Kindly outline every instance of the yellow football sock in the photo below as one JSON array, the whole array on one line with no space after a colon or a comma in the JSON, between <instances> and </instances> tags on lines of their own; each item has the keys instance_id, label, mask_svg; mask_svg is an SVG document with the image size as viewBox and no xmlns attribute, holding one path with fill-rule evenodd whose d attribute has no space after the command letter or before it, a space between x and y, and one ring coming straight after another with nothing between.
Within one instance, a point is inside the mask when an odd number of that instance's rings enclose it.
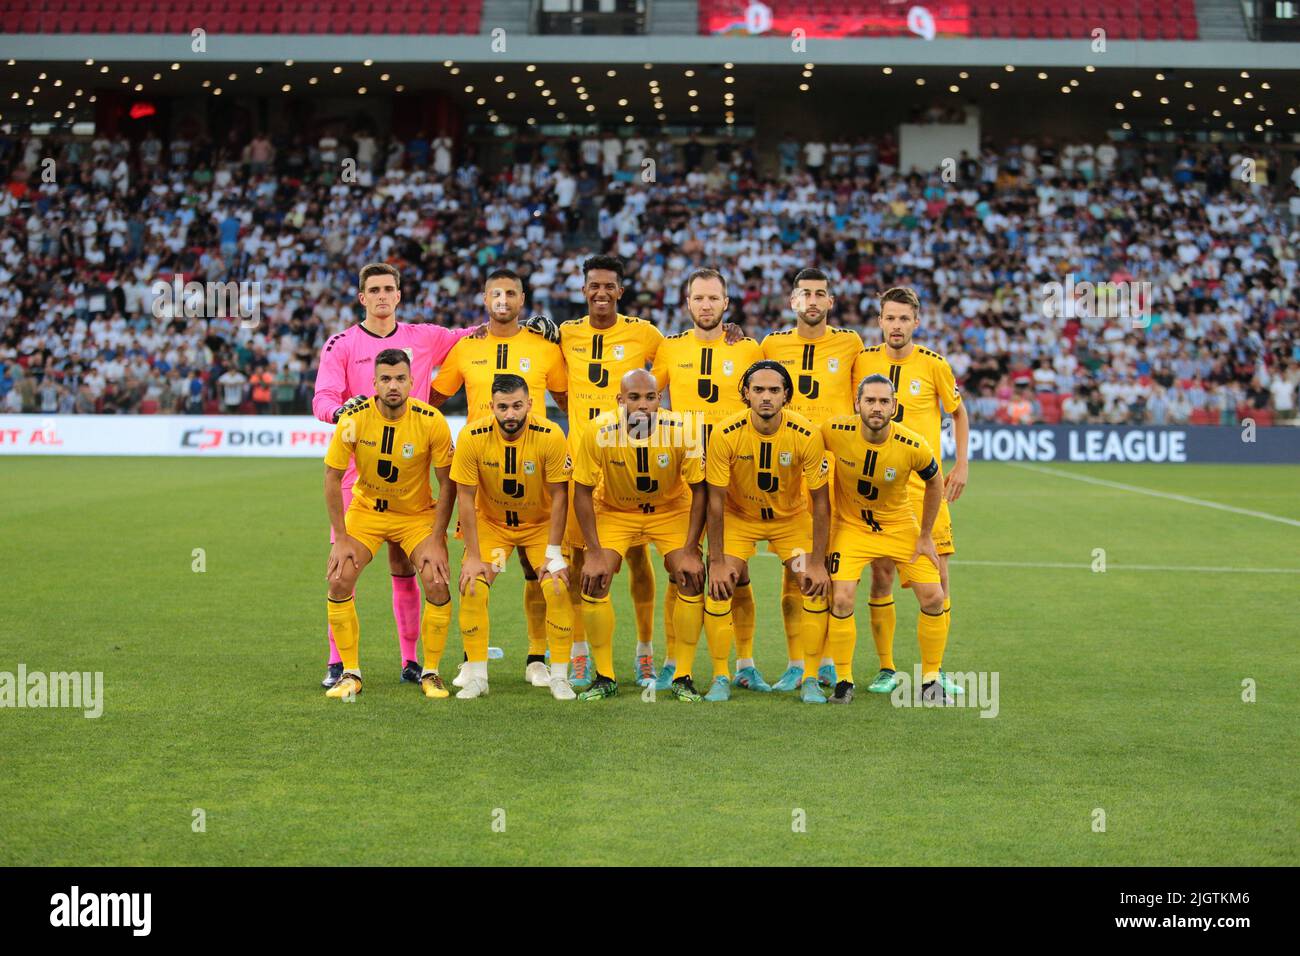
<instances>
[{"instance_id":1,"label":"yellow football sock","mask_svg":"<svg viewBox=\"0 0 1300 956\"><path fill-rule=\"evenodd\" d=\"M487 581L480 577L473 582L472 594L469 588L461 598L458 618L464 652L469 662L486 662L490 631L489 608L490 586Z\"/></svg>"},{"instance_id":2,"label":"yellow football sock","mask_svg":"<svg viewBox=\"0 0 1300 956\"><path fill-rule=\"evenodd\" d=\"M625 558L629 572L629 587L636 620L637 643L652 643L654 631L654 617L656 598L656 583L653 565L650 559L648 546L630 548Z\"/></svg>"},{"instance_id":3,"label":"yellow football sock","mask_svg":"<svg viewBox=\"0 0 1300 956\"><path fill-rule=\"evenodd\" d=\"M541 584L536 580L525 580L524 603L528 641L528 655L544 655L547 648L547 631L545 625L547 613L547 602L543 596ZM570 619L573 614L570 609Z\"/></svg>"},{"instance_id":4,"label":"yellow football sock","mask_svg":"<svg viewBox=\"0 0 1300 956\"><path fill-rule=\"evenodd\" d=\"M733 593L732 604L732 615L737 658L752 658L755 632L755 607L752 586L748 583L737 585Z\"/></svg>"},{"instance_id":5,"label":"yellow football sock","mask_svg":"<svg viewBox=\"0 0 1300 956\"><path fill-rule=\"evenodd\" d=\"M852 612L846 617L838 617L832 612L829 617L827 627L827 650L834 660L838 680L853 683L852 663L856 644L856 616Z\"/></svg>"},{"instance_id":6,"label":"yellow football sock","mask_svg":"<svg viewBox=\"0 0 1300 956\"><path fill-rule=\"evenodd\" d=\"M691 677L692 670L701 629L704 625L704 599L702 595L688 596L679 592L673 614L676 639L675 677Z\"/></svg>"},{"instance_id":7,"label":"yellow football sock","mask_svg":"<svg viewBox=\"0 0 1300 956\"><path fill-rule=\"evenodd\" d=\"M665 661L675 661L676 643L674 618L676 611L678 592L677 585L670 578L666 590L664 609Z\"/></svg>"},{"instance_id":8,"label":"yellow football sock","mask_svg":"<svg viewBox=\"0 0 1300 956\"><path fill-rule=\"evenodd\" d=\"M341 601L327 597L327 617L345 671L359 671L359 620L353 595Z\"/></svg>"},{"instance_id":9,"label":"yellow football sock","mask_svg":"<svg viewBox=\"0 0 1300 956\"><path fill-rule=\"evenodd\" d=\"M942 613L931 615L922 610L918 617L917 631L922 660L923 684L937 679L947 640L948 628L947 617Z\"/></svg>"},{"instance_id":10,"label":"yellow football sock","mask_svg":"<svg viewBox=\"0 0 1300 956\"><path fill-rule=\"evenodd\" d=\"M571 655L573 636L573 610L567 590L562 587L557 588L548 582L548 586L541 588L543 604L545 638L550 650L550 662L552 666L568 665Z\"/></svg>"},{"instance_id":11,"label":"yellow football sock","mask_svg":"<svg viewBox=\"0 0 1300 956\"><path fill-rule=\"evenodd\" d=\"M452 605L450 599L441 605L425 600L424 613L421 619L421 641L424 651L424 670L437 670L447 642L451 619Z\"/></svg>"},{"instance_id":12,"label":"yellow football sock","mask_svg":"<svg viewBox=\"0 0 1300 956\"><path fill-rule=\"evenodd\" d=\"M730 677L728 661L734 636L734 626L731 601L718 601L709 596L704 603L704 627L713 667L713 677Z\"/></svg>"},{"instance_id":13,"label":"yellow football sock","mask_svg":"<svg viewBox=\"0 0 1300 956\"><path fill-rule=\"evenodd\" d=\"M870 625L881 669L895 670L892 652L896 624L896 610L893 596L869 599L868 605L870 612Z\"/></svg>"},{"instance_id":14,"label":"yellow football sock","mask_svg":"<svg viewBox=\"0 0 1300 956\"><path fill-rule=\"evenodd\" d=\"M803 596L801 601L802 639L805 679L816 679L826 642L829 608L829 603L826 597L813 597Z\"/></svg>"},{"instance_id":15,"label":"yellow football sock","mask_svg":"<svg viewBox=\"0 0 1300 956\"><path fill-rule=\"evenodd\" d=\"M583 595L583 615L586 633L595 662L597 674L615 680L612 642L615 625L615 613L609 596L594 598Z\"/></svg>"},{"instance_id":16,"label":"yellow football sock","mask_svg":"<svg viewBox=\"0 0 1300 956\"><path fill-rule=\"evenodd\" d=\"M783 568L781 607L789 660L798 661L803 655L803 632L802 595L797 580L788 568Z\"/></svg>"}]
</instances>

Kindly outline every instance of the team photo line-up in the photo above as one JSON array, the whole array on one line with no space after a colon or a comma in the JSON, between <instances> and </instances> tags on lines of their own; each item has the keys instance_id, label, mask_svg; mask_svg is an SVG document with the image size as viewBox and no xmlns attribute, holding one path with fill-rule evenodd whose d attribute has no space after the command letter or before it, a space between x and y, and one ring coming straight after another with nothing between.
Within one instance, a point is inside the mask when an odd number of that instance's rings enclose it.
<instances>
[{"instance_id":1,"label":"team photo line-up","mask_svg":"<svg viewBox=\"0 0 1300 956\"><path fill-rule=\"evenodd\" d=\"M797 273L789 301L796 325L756 341L727 321L727 278L713 269L698 269L684 281L692 328L666 338L653 324L618 312L625 271L620 258L598 254L583 263L587 315L556 325L543 315L521 321L526 295L521 277L506 268L491 272L484 285L487 322L467 330L397 322L401 274L392 264L372 263L360 270L358 296L365 318L324 344L313 403L316 417L337 425L325 458L325 499L332 532L327 566L329 666L323 685L329 698L352 699L362 690L355 583L386 541L402 676L433 700L450 696L439 667L446 648L456 590L464 660L452 682L461 700L489 694L490 590L514 551L522 568L528 648L524 680L562 700L599 700L617 694L611 582L626 564L636 627L635 682L688 702L729 700L733 690L796 692L804 703L852 702L858 581L868 574L870 629L880 665L867 690L888 695L903 682L894 669L895 577L917 597L923 699L948 704L962 689L941 669L951 621L948 557L955 552L949 508L966 487L969 419L950 365L942 356L913 342L921 303L911 288L894 287L879 294L881 343L866 347L859 333L828 324L835 301L828 275L811 267ZM770 685L754 663L755 601L748 566L761 541L784 564L780 604L787 646L787 669ZM653 542L666 570L663 665L655 667ZM455 439L439 406L464 388L468 422ZM946 476L940 466L942 413L952 415L957 462ZM702 632L712 663L711 681L697 689L694 663ZM458 578L450 572L448 532L464 542ZM547 415L546 392L569 420L567 436Z\"/></svg>"}]
</instances>

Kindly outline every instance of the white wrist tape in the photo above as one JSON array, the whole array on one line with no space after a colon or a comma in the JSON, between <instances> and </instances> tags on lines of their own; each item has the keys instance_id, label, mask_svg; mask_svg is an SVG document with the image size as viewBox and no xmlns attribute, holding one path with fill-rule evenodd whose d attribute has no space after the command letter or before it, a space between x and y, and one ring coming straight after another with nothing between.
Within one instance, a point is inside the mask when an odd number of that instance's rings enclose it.
<instances>
[{"instance_id":1,"label":"white wrist tape","mask_svg":"<svg viewBox=\"0 0 1300 956\"><path fill-rule=\"evenodd\" d=\"M564 558L562 546L556 545L547 545L545 552L545 556L547 560L545 570L549 573L553 574L568 567L568 565Z\"/></svg>"}]
</instances>

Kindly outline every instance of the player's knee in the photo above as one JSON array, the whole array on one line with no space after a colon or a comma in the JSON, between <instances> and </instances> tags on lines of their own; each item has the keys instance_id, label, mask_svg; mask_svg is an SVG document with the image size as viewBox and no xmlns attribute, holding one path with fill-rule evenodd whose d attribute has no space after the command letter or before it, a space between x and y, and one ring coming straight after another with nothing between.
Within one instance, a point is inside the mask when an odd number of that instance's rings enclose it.
<instances>
[{"instance_id":1,"label":"player's knee","mask_svg":"<svg viewBox=\"0 0 1300 956\"><path fill-rule=\"evenodd\" d=\"M450 598L450 590L447 582L434 582L430 573L422 575L423 589L428 602L439 605L445 604Z\"/></svg>"},{"instance_id":2,"label":"player's knee","mask_svg":"<svg viewBox=\"0 0 1300 956\"><path fill-rule=\"evenodd\" d=\"M831 603L831 611L838 617L846 617L854 613L856 601L854 594L843 593L836 591L832 596Z\"/></svg>"},{"instance_id":3,"label":"player's knee","mask_svg":"<svg viewBox=\"0 0 1300 956\"><path fill-rule=\"evenodd\" d=\"M943 612L943 591L938 585L931 585L923 591L917 591L918 600L921 610L930 615L937 615ZM916 585L912 585L915 591Z\"/></svg>"},{"instance_id":4,"label":"player's knee","mask_svg":"<svg viewBox=\"0 0 1300 956\"><path fill-rule=\"evenodd\" d=\"M336 583L331 583L328 589L328 598L335 601L341 601L345 600L353 593L355 581L345 578Z\"/></svg>"}]
</instances>

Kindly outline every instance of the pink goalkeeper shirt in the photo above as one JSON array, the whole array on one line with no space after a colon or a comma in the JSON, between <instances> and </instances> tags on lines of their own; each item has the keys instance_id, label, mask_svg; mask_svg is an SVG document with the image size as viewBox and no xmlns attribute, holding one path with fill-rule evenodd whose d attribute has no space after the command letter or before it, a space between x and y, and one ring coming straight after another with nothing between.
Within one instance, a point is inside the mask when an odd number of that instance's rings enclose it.
<instances>
[{"instance_id":1,"label":"pink goalkeeper shirt","mask_svg":"<svg viewBox=\"0 0 1300 956\"><path fill-rule=\"evenodd\" d=\"M412 398L428 402L434 369L442 364L453 346L462 338L473 333L475 328L452 329L432 324L407 324L399 322L388 336L380 336L367 330L359 323L331 337L326 343L321 355L312 404L314 416L323 422L332 423L335 411L352 395L374 395L374 359L382 351L392 348L405 350L412 362ZM345 492L355 482L355 466L350 464L343 481Z\"/></svg>"}]
</instances>

